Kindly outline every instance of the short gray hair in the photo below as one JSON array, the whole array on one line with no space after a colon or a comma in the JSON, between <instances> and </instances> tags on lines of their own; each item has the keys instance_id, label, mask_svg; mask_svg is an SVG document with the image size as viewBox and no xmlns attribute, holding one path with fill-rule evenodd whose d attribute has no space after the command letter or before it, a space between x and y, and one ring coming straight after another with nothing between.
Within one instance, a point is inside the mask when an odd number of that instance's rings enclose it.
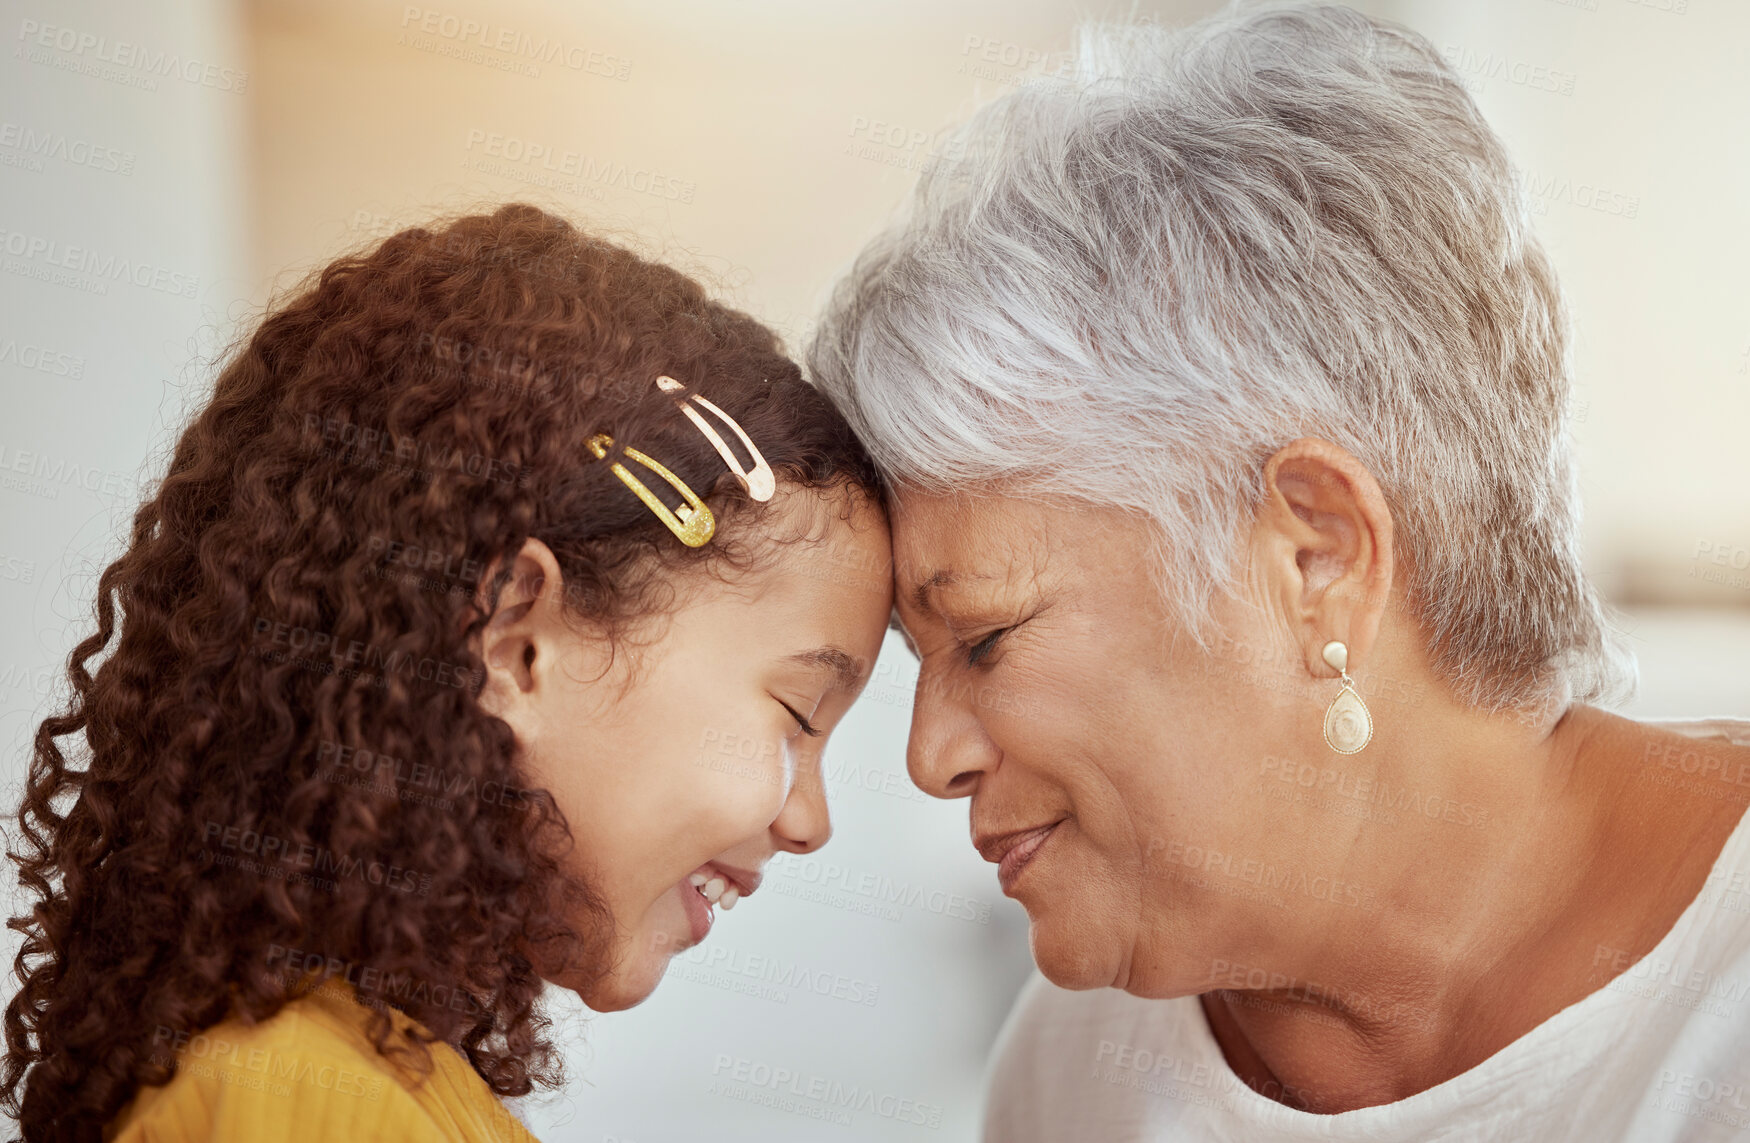
<instances>
[{"instance_id":1,"label":"short gray hair","mask_svg":"<svg viewBox=\"0 0 1750 1143\"><path fill-rule=\"evenodd\" d=\"M842 407L890 480L937 491L1001 480L1027 494L1091 500L1137 510L1152 521L1155 564L1168 608L1206 649L1212 592L1236 593L1231 570L1260 495L1263 461L1296 436L1319 435L1349 450L1378 478L1391 508L1408 607L1422 628L1436 674L1472 707L1558 710L1575 701L1618 703L1634 693L1635 663L1582 569L1569 425L1568 323L1552 267L1533 231L1515 168L1458 79L1423 36L1338 5L1276 5L1226 12L1176 32L1149 24L1084 26L1073 77L1036 80L984 108L950 137L941 162L921 176L909 215L870 245L835 291L806 354L815 382Z\"/></svg>"}]
</instances>

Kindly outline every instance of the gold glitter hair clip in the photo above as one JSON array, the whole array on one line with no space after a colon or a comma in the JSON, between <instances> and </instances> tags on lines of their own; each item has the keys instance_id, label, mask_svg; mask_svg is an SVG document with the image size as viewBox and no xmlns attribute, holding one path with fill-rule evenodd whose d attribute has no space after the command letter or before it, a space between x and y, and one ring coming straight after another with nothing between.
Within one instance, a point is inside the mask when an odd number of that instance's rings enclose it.
<instances>
[{"instance_id":1,"label":"gold glitter hair clip","mask_svg":"<svg viewBox=\"0 0 1750 1143\"><path fill-rule=\"evenodd\" d=\"M718 406L698 394L676 396L676 405L705 435L751 498L761 502L770 500L776 490L774 472L738 423ZM611 462L611 471L688 547L701 547L714 536L716 524L714 515L700 497L678 476L648 455L628 446L623 449L624 456L654 472L680 494L685 502L673 511L630 470L618 461ZM688 402L696 402L732 429L754 461L752 469L745 469L718 432ZM595 434L586 443L597 459L604 459L615 442L606 434ZM685 385L669 376L657 377L657 387L668 394L685 394Z\"/></svg>"}]
</instances>

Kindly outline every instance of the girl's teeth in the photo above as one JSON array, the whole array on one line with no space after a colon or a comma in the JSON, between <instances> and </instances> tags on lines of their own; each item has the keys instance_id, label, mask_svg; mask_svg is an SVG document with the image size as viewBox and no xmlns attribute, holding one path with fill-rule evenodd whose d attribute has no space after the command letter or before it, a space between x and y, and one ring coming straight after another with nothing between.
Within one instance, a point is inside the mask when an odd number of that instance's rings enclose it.
<instances>
[{"instance_id":1,"label":"girl's teeth","mask_svg":"<svg viewBox=\"0 0 1750 1143\"><path fill-rule=\"evenodd\" d=\"M688 875L687 881L710 903L720 907L726 911L733 908L740 898L741 892L725 878L718 876L708 876L698 871Z\"/></svg>"}]
</instances>

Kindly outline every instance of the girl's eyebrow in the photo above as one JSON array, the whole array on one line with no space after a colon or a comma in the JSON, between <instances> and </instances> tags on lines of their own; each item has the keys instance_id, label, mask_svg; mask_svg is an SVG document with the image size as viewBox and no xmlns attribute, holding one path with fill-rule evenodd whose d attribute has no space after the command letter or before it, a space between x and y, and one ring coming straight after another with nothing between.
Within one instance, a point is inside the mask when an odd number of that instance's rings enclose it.
<instances>
[{"instance_id":1,"label":"girl's eyebrow","mask_svg":"<svg viewBox=\"0 0 1750 1143\"><path fill-rule=\"evenodd\" d=\"M856 687L860 681L863 673L856 660L850 654L835 646L824 645L819 647L797 652L787 657L789 661L799 663L813 668L830 672L833 677L832 686L836 689L850 690Z\"/></svg>"}]
</instances>

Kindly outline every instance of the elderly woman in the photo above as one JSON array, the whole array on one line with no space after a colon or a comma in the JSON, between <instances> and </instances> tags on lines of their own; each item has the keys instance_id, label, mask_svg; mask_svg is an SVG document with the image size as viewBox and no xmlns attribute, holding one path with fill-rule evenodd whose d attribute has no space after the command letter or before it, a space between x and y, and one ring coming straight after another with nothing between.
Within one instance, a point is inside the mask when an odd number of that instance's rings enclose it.
<instances>
[{"instance_id":1,"label":"elderly woman","mask_svg":"<svg viewBox=\"0 0 1750 1143\"><path fill-rule=\"evenodd\" d=\"M972 842L1028 912L1037 967L997 1046L985 1131L989 1140L1681 1140L1750 1121L1750 721L1650 723L1608 713L1634 686L1634 668L1581 569L1568 425L1567 325L1551 264L1531 230L1508 157L1458 80L1423 37L1337 6L1226 15L1173 36L1144 26L1091 32L1074 79L1032 84L980 112L923 180L911 215L868 249L839 288L811 347L811 369L871 447L891 486L899 620L922 665L907 761L918 786L940 798L969 797Z\"/></svg>"}]
</instances>

